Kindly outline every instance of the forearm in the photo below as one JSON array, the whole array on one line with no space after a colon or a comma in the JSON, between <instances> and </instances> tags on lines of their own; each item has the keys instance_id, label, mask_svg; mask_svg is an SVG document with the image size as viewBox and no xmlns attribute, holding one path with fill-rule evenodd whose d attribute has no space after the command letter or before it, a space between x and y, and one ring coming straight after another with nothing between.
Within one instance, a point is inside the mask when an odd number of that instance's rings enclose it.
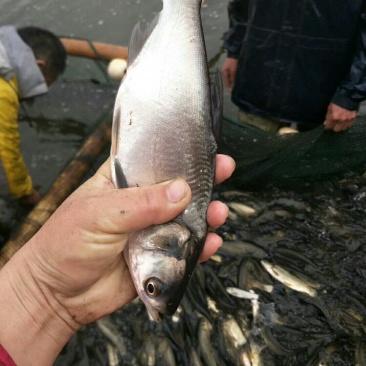
<instances>
[{"instance_id":1,"label":"forearm","mask_svg":"<svg viewBox=\"0 0 366 366\"><path fill-rule=\"evenodd\" d=\"M59 314L63 314L64 310L57 302L52 300L52 296L47 293L47 289L39 285L27 263L27 257L32 254L28 251L26 257L21 249L7 264L0 272L0 342L14 360L18 366L26 365L30 366L52 365L55 359L75 330L70 327Z\"/></svg>"}]
</instances>

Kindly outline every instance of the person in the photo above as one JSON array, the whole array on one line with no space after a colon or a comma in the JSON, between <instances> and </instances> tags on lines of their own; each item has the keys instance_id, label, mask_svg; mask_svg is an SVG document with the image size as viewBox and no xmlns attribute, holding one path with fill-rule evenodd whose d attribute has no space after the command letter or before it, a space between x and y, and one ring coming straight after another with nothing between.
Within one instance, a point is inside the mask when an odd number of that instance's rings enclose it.
<instances>
[{"instance_id":1,"label":"person","mask_svg":"<svg viewBox=\"0 0 366 366\"><path fill-rule=\"evenodd\" d=\"M233 103L239 107L239 120L263 130L275 132L284 124L296 124L299 130L308 130L322 124L328 129L338 132L348 129L352 124L356 116L359 103L366 98L366 0L349 0L323 1L315 0L303 1L231 0L228 7L230 27L224 42L227 58L222 68L222 72L225 85L231 93Z\"/></svg>"},{"instance_id":2,"label":"person","mask_svg":"<svg viewBox=\"0 0 366 366\"><path fill-rule=\"evenodd\" d=\"M47 93L48 88L65 69L66 65L66 51L61 42L55 35L47 30L35 27L25 27L17 30L12 26L1 26L0 31L0 155L10 194L25 204L35 205L40 199L40 195L34 187L20 151L20 141L18 123L18 113L20 101L32 98Z\"/></svg>"},{"instance_id":3,"label":"person","mask_svg":"<svg viewBox=\"0 0 366 366\"><path fill-rule=\"evenodd\" d=\"M94 321L122 307L137 295L122 252L131 232L171 220L184 210L191 198L191 192L187 183L182 178L152 186L121 189L115 189L111 179L110 161L106 161L95 175L69 196L44 225L7 263L0 272L0 344L17 366L51 365L68 340L81 326ZM212 201L207 212L207 221L209 226L215 228L223 224L228 214L228 207L220 201ZM225 155L217 155L215 183L220 183L231 175L235 166L234 160ZM222 240L217 234L209 232L200 258L201 262L207 259L221 246Z\"/></svg>"}]
</instances>

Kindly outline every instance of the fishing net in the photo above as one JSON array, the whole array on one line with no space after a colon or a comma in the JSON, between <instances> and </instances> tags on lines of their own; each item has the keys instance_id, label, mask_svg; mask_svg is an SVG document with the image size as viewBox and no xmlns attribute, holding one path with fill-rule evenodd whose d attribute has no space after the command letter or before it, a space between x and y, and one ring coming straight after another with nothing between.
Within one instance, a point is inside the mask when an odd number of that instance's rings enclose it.
<instances>
[{"instance_id":1,"label":"fishing net","mask_svg":"<svg viewBox=\"0 0 366 366\"><path fill-rule=\"evenodd\" d=\"M351 171L364 172L366 161L366 117L361 115L356 118L353 127L343 132L337 133L325 130L322 125L310 131L293 134L277 135L261 131L238 123L225 117L220 144L220 151L230 155L236 160L237 168L229 183L239 188L255 186L259 187L269 183L284 184L291 182L306 182L318 180L325 180Z\"/></svg>"}]
</instances>

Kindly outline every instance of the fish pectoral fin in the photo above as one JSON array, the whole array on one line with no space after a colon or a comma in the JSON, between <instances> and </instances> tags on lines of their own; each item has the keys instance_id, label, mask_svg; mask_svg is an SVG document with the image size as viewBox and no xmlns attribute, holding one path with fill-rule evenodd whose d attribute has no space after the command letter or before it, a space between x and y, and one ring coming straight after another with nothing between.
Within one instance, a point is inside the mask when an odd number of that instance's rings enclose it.
<instances>
[{"instance_id":1,"label":"fish pectoral fin","mask_svg":"<svg viewBox=\"0 0 366 366\"><path fill-rule=\"evenodd\" d=\"M118 147L118 140L120 124L120 108L116 108L113 115L112 131L111 136L111 156L115 156L117 155Z\"/></svg>"},{"instance_id":2,"label":"fish pectoral fin","mask_svg":"<svg viewBox=\"0 0 366 366\"><path fill-rule=\"evenodd\" d=\"M116 188L126 188L128 187L125 175L124 175L122 167L120 162L118 159L118 145L119 141L118 140L120 124L120 108L117 108L114 113L113 118L112 130L111 147L112 172L112 180Z\"/></svg>"},{"instance_id":3,"label":"fish pectoral fin","mask_svg":"<svg viewBox=\"0 0 366 366\"><path fill-rule=\"evenodd\" d=\"M159 18L159 14L157 14L150 23L147 28L143 31L141 30L140 21L136 24L132 32L129 44L128 51L128 66L132 64L138 56L146 41L149 37L153 31L157 23Z\"/></svg>"},{"instance_id":4,"label":"fish pectoral fin","mask_svg":"<svg viewBox=\"0 0 366 366\"><path fill-rule=\"evenodd\" d=\"M216 142L218 142L220 137L221 130L223 117L223 82L221 72L217 68L214 81L211 87L212 119L214 135L216 139Z\"/></svg>"},{"instance_id":5,"label":"fish pectoral fin","mask_svg":"<svg viewBox=\"0 0 366 366\"><path fill-rule=\"evenodd\" d=\"M123 172L123 170L120 161L114 156L112 156L112 162L113 162L112 166L114 167L114 171L112 175L114 179L114 183L117 189L118 188L128 188L128 186L126 178Z\"/></svg>"},{"instance_id":6,"label":"fish pectoral fin","mask_svg":"<svg viewBox=\"0 0 366 366\"><path fill-rule=\"evenodd\" d=\"M192 235L190 236L184 241L181 240L174 236L166 236L163 235L159 236L154 236L153 240L149 240L143 243L143 248L146 250L153 250L157 251L164 252L165 255L169 257L173 257L179 260L187 259L192 253L192 249L194 244Z\"/></svg>"}]
</instances>

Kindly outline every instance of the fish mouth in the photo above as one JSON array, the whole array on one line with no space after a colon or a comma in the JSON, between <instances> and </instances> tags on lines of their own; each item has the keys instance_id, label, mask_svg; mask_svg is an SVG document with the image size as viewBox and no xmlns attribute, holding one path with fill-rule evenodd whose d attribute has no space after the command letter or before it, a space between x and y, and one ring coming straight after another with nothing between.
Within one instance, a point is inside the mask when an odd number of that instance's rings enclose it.
<instances>
[{"instance_id":1,"label":"fish mouth","mask_svg":"<svg viewBox=\"0 0 366 366\"><path fill-rule=\"evenodd\" d=\"M178 303L173 303L166 307L162 312L153 307L146 304L145 305L145 306L150 318L154 321L159 323L162 322L165 316L169 316L173 315L176 311L179 305L179 301Z\"/></svg>"},{"instance_id":2,"label":"fish mouth","mask_svg":"<svg viewBox=\"0 0 366 366\"><path fill-rule=\"evenodd\" d=\"M164 317L164 315L162 313L151 307L146 306L149 317L154 321L158 323L161 323L163 321Z\"/></svg>"}]
</instances>

